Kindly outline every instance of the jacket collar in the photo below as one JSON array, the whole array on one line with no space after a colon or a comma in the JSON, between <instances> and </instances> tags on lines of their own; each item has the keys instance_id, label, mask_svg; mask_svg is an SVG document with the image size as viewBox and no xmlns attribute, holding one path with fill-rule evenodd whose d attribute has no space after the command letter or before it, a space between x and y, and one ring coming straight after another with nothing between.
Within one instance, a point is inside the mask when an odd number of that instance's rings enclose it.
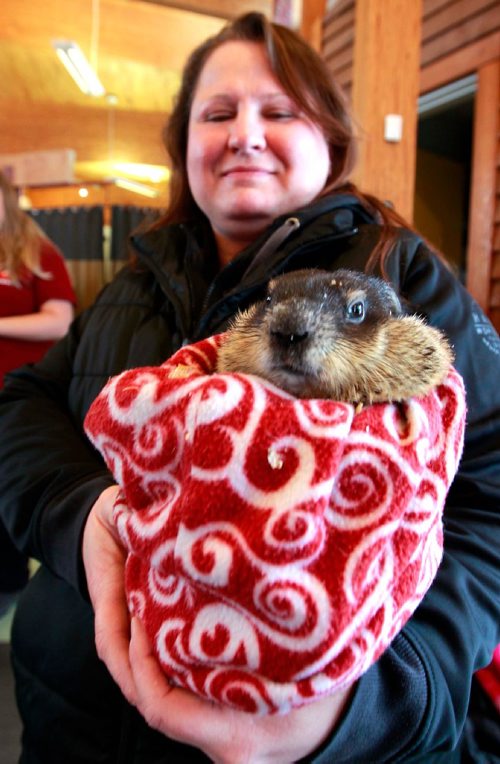
<instances>
[{"instance_id":1,"label":"jacket collar","mask_svg":"<svg viewBox=\"0 0 500 764\"><path fill-rule=\"evenodd\" d=\"M357 197L350 194L329 195L293 213L278 217L262 235L220 271L216 273L216 264L212 262L214 276L209 286L196 335L203 336L216 330L228 316L233 315L238 306L259 292L271 277L285 269L292 259L325 239L336 239L353 235L360 223L373 223L374 219L361 205ZM190 287L193 268L199 268L203 258L216 258L213 240L207 224L173 224L144 234L130 237L140 259L154 274L160 286L172 303L184 338L194 331L191 322L194 307Z\"/></svg>"}]
</instances>

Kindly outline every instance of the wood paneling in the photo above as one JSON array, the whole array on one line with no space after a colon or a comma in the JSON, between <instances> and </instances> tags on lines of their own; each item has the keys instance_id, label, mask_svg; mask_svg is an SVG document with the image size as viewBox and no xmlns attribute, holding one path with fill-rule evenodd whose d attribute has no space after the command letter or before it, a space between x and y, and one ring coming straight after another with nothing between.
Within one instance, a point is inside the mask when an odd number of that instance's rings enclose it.
<instances>
[{"instance_id":1,"label":"wood paneling","mask_svg":"<svg viewBox=\"0 0 500 764\"><path fill-rule=\"evenodd\" d=\"M456 0L447 4L443 10L435 11L435 0L424 0L424 9L421 64L423 68L434 61L462 48L471 43L489 35L500 28L500 5L497 0Z\"/></svg>"},{"instance_id":2,"label":"wood paneling","mask_svg":"<svg viewBox=\"0 0 500 764\"><path fill-rule=\"evenodd\" d=\"M486 313L490 311L490 294L496 290L496 284L491 282L493 253L496 248L496 236L494 222L497 188L497 164L500 122L499 117L500 91L500 59L483 66L479 71L479 85L475 104L473 150L473 160L471 186L469 225L469 235L467 251L467 287Z\"/></svg>"},{"instance_id":3,"label":"wood paneling","mask_svg":"<svg viewBox=\"0 0 500 764\"><path fill-rule=\"evenodd\" d=\"M421 12L421 0L413 0L411 6L404 0L356 0L352 108L356 123L360 125L358 162L353 175L354 181L364 190L392 203L398 212L408 219L412 220L416 153L416 109L418 96ZM387 142L384 135L384 121L387 114L401 115L403 122L402 139L397 142Z\"/></svg>"},{"instance_id":4,"label":"wood paneling","mask_svg":"<svg viewBox=\"0 0 500 764\"><path fill-rule=\"evenodd\" d=\"M104 72L113 60L119 65L122 61L141 62L160 70L172 69L177 71L192 48L222 27L223 20L180 11L174 8L127 0L100 0L98 47L98 69ZM87 0L73 0L69 3L63 3L59 0L44 0L43 5L35 0L23 0L21 14L18 0L2 0L0 7L0 39L48 51L55 59L55 55L50 48L51 40L59 38L76 40L89 57L92 33L92 3ZM125 81L121 83L120 91L125 94L129 83Z\"/></svg>"},{"instance_id":5,"label":"wood paneling","mask_svg":"<svg viewBox=\"0 0 500 764\"><path fill-rule=\"evenodd\" d=\"M77 153L77 161L96 161L111 158L117 161L136 162L152 164L166 164L166 156L161 141L161 133L166 117L164 112L141 112L121 110L114 115L114 134L110 158L110 146L108 142L108 113L99 108L46 103L33 103L29 110L19 101L5 100L0 106L7 114L11 127L7 134L0 134L0 153L17 153L39 149L74 148Z\"/></svg>"},{"instance_id":6,"label":"wood paneling","mask_svg":"<svg viewBox=\"0 0 500 764\"><path fill-rule=\"evenodd\" d=\"M500 3L496 0L423 0L420 93L439 86L450 80L450 75L455 78L471 72L488 61L498 57L500 49ZM322 50L333 73L349 94L352 86L353 38L355 0L342 0L324 18ZM456 61L449 61L451 55L456 56Z\"/></svg>"},{"instance_id":7,"label":"wood paneling","mask_svg":"<svg viewBox=\"0 0 500 764\"><path fill-rule=\"evenodd\" d=\"M326 0L308 0L308 2L302 4L302 18L300 31L302 35L317 52L321 51L322 43L322 29Z\"/></svg>"},{"instance_id":8,"label":"wood paneling","mask_svg":"<svg viewBox=\"0 0 500 764\"><path fill-rule=\"evenodd\" d=\"M322 52L328 64L333 75L343 87L348 95L352 85L352 69L354 38L355 8L355 0L345 0L335 4L334 8L325 17L323 24L323 35Z\"/></svg>"},{"instance_id":9,"label":"wood paneling","mask_svg":"<svg viewBox=\"0 0 500 764\"><path fill-rule=\"evenodd\" d=\"M464 47L436 60L421 70L420 81L420 92L425 93L476 71L485 64L498 58L500 54L500 31L494 31L486 37L471 43Z\"/></svg>"},{"instance_id":10,"label":"wood paneling","mask_svg":"<svg viewBox=\"0 0 500 764\"><path fill-rule=\"evenodd\" d=\"M500 158L500 117L499 115L498 124L499 128L497 146L497 161L495 191L495 209L492 258L491 277L490 317L498 333L500 333ZM500 93L499 95L499 108L500 106Z\"/></svg>"},{"instance_id":11,"label":"wood paneling","mask_svg":"<svg viewBox=\"0 0 500 764\"><path fill-rule=\"evenodd\" d=\"M494 252L492 266L492 278L496 281L500 281L500 251Z\"/></svg>"},{"instance_id":12,"label":"wood paneling","mask_svg":"<svg viewBox=\"0 0 500 764\"><path fill-rule=\"evenodd\" d=\"M425 93L474 72L482 72L479 85L475 122L474 155L473 159L474 173L472 184L467 263L467 286L500 330L500 307L498 303L500 275L500 169L498 158L500 154L500 93L494 73L500 65L500 3L496 0L422 0L422 40L420 58L419 93ZM354 99L353 64L355 21L354 8L358 11L363 0L344 0L335 4L331 12L326 15L324 22L322 50L333 74L348 93ZM370 128L371 116L366 105L366 122L359 108L356 115L361 123L362 139L383 145L379 127ZM372 171L379 185L381 174L393 175L395 169L380 151L378 168L373 160ZM369 73L363 75L364 100L370 97L370 86L377 87L377 82L370 83ZM406 77L406 64L402 57L397 67ZM381 64L375 56L372 63L376 69ZM380 0L379 7L386 9L385 0ZM384 87L391 89L391 82L384 82ZM361 178L367 177L366 170L361 172ZM412 23L405 19L410 30Z\"/></svg>"},{"instance_id":13,"label":"wood paneling","mask_svg":"<svg viewBox=\"0 0 500 764\"><path fill-rule=\"evenodd\" d=\"M186 2L167 0L139 0L142 2L148 2L159 5L171 7L195 13L201 13L206 15L230 19L235 17L240 14L252 11L258 11L268 16L272 16L272 4L271 0L239 0L235 3L234 0L193 0Z\"/></svg>"},{"instance_id":14,"label":"wood paneling","mask_svg":"<svg viewBox=\"0 0 500 764\"><path fill-rule=\"evenodd\" d=\"M128 0L100 0L100 20L95 66L106 90L117 97L117 105L111 106L107 97L95 98L84 95L77 87L56 57L50 41L57 38L74 39L91 59L92 3L87 0L71 0L70 4L55 0L23 0L22 11L17 0L2 0L0 7L0 154L32 151L53 148L73 148L76 152L78 162L105 160L165 165L166 159L161 143L161 131L179 83L180 71L193 47L221 28L223 20L153 4Z\"/></svg>"},{"instance_id":15,"label":"wood paneling","mask_svg":"<svg viewBox=\"0 0 500 764\"><path fill-rule=\"evenodd\" d=\"M490 303L492 309L500 308L500 281L498 281L493 284L491 298ZM497 331L499 331L498 326L497 327Z\"/></svg>"},{"instance_id":16,"label":"wood paneling","mask_svg":"<svg viewBox=\"0 0 500 764\"><path fill-rule=\"evenodd\" d=\"M471 20L480 16L484 17L486 13L498 6L497 0L452 0L448 0L444 3L433 0L424 0L423 27L422 36L424 41L429 41L433 38L446 33L450 30L459 26L463 26ZM484 28L485 24L481 23L480 28Z\"/></svg>"}]
</instances>

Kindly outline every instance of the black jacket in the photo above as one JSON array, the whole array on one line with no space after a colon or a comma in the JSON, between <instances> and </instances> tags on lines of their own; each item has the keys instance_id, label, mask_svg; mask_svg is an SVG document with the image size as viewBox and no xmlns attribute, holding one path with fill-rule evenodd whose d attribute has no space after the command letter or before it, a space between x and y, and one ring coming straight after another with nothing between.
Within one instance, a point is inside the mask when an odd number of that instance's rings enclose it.
<instances>
[{"instance_id":1,"label":"black jacket","mask_svg":"<svg viewBox=\"0 0 500 764\"><path fill-rule=\"evenodd\" d=\"M139 269L124 268L90 308L75 321L68 334L36 367L25 367L11 374L0 398L0 510L18 546L43 563L19 606L12 637L20 706L25 722L26 747L38 751L38 760L49 764L103 761L124 762L203 761L204 757L147 730L123 700L95 655L92 636L92 613L88 604L80 550L81 534L88 512L101 491L114 481L82 432L82 423L90 404L110 376L131 367L161 363L183 344L222 331L237 309L259 299L269 278L279 272L306 267L363 269L381 230L353 197L337 195L274 222L269 231L218 274L209 235L202 227L171 226L133 240L139 257ZM409 307L446 332L454 347L457 367L465 379L468 410L465 448L459 472L449 493L445 513L445 554L435 582L412 618L375 665L360 680L342 722L312 762L431 761L430 753L451 751L458 743L467 710L469 689L474 670L487 664L500 637L500 527L500 341L494 329L455 277L415 234L401 229L386 264L387 275Z\"/></svg>"}]
</instances>

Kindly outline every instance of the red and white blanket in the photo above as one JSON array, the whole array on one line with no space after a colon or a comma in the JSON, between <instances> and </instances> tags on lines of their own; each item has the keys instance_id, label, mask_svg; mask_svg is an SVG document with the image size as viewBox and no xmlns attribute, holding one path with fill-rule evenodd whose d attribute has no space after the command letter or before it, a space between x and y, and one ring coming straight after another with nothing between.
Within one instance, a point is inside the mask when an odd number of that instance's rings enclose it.
<instances>
[{"instance_id":1,"label":"red and white blanket","mask_svg":"<svg viewBox=\"0 0 500 764\"><path fill-rule=\"evenodd\" d=\"M353 405L327 400L300 400L252 375L214 373L221 335L180 350L162 366L133 369L111 379L93 404L85 421L86 431L123 490L115 509L116 524L127 550L126 583L130 611L141 618L161 664L171 681L210 699L255 713L285 712L352 683L378 658L418 605L435 576L442 554L442 508L461 455L465 414L464 386L460 377L452 368L445 382L424 398L410 400L402 406L376 403L356 413Z\"/></svg>"}]
</instances>

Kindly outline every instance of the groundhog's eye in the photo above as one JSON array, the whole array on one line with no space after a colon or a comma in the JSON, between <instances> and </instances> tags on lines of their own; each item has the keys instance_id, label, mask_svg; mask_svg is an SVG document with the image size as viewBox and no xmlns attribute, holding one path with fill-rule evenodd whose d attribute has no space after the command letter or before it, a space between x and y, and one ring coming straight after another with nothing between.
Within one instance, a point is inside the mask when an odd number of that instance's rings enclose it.
<instances>
[{"instance_id":1,"label":"groundhog's eye","mask_svg":"<svg viewBox=\"0 0 500 764\"><path fill-rule=\"evenodd\" d=\"M271 295L267 295L265 299L266 304L267 304L271 303L272 299Z\"/></svg>"},{"instance_id":2,"label":"groundhog's eye","mask_svg":"<svg viewBox=\"0 0 500 764\"><path fill-rule=\"evenodd\" d=\"M347 320L351 322L358 323L363 321L365 316L365 306L363 300L356 300L347 306L346 314Z\"/></svg>"}]
</instances>

